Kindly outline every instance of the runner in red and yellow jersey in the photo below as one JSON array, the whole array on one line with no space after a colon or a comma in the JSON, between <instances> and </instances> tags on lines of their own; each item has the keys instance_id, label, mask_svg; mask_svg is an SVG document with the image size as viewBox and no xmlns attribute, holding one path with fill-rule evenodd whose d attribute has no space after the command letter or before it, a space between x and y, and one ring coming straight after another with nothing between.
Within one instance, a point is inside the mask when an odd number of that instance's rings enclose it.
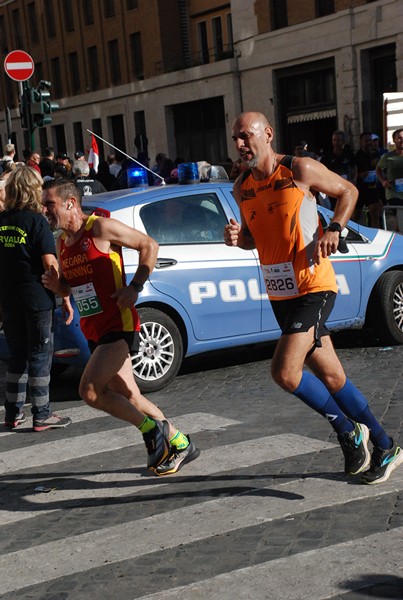
<instances>
[{"instance_id":1,"label":"runner in red and yellow jersey","mask_svg":"<svg viewBox=\"0 0 403 600\"><path fill-rule=\"evenodd\" d=\"M300 399L327 419L336 432L345 458L345 473L352 476L362 472L362 482L375 485L387 480L393 470L403 462L403 451L387 434L371 412L366 399L347 377L334 349L326 323L335 302L337 290L335 276L328 256L337 251L341 233L355 207L358 191L351 183L329 170L319 162L310 158L288 156L276 153L272 146L274 132L266 117L260 112L248 112L240 115L233 124L233 141L246 169L234 183L234 195L240 208L241 224L232 219L223 232L226 245L250 249L257 248L268 295L282 333L272 361L272 375L277 384ZM322 192L337 199L333 218L326 232L322 230L317 214L315 197L312 192ZM368 447L369 438L375 447L371 456ZM306 364L311 372L304 369Z\"/></svg>"},{"instance_id":2,"label":"runner in red and yellow jersey","mask_svg":"<svg viewBox=\"0 0 403 600\"><path fill-rule=\"evenodd\" d=\"M84 215L81 208L81 192L73 181L56 179L45 183L43 194L44 211L52 227L63 232L58 239L57 250L62 276L58 276L56 270L47 271L42 279L45 286L63 297L72 293L80 314L80 324L92 353L81 378L79 389L80 396L89 405L135 425L143 435L148 452L147 466L160 476L176 473L184 464L197 458L201 454L192 441L167 421L162 411L140 393L133 375L130 354L138 352L140 324L138 314L134 306L146 280L154 268L158 252L158 244L150 237L114 219ZM139 251L138 267L131 282L126 286L121 250L122 246Z\"/></svg>"}]
</instances>

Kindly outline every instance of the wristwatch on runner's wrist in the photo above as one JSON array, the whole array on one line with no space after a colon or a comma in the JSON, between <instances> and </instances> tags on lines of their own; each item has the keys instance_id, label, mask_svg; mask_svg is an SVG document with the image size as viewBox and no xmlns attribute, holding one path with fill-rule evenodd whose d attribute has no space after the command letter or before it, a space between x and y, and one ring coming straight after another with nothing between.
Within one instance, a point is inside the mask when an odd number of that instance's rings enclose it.
<instances>
[{"instance_id":1,"label":"wristwatch on runner's wrist","mask_svg":"<svg viewBox=\"0 0 403 600\"><path fill-rule=\"evenodd\" d=\"M342 229L341 225L337 222L332 222L329 224L328 231L334 232L338 232L340 235L342 231Z\"/></svg>"},{"instance_id":2,"label":"wristwatch on runner's wrist","mask_svg":"<svg viewBox=\"0 0 403 600\"><path fill-rule=\"evenodd\" d=\"M141 284L133 280L128 284L131 286L139 293L143 291L144 286Z\"/></svg>"}]
</instances>

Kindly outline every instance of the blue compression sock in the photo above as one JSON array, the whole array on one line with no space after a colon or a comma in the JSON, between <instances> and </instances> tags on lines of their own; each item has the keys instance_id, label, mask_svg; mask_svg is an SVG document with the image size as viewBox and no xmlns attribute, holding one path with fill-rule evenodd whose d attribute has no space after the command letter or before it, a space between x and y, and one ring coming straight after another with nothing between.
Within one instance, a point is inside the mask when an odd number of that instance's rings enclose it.
<instances>
[{"instance_id":1,"label":"blue compression sock","mask_svg":"<svg viewBox=\"0 0 403 600\"><path fill-rule=\"evenodd\" d=\"M342 411L324 384L316 377L307 371L303 371L301 380L299 385L293 393L296 396L311 408L326 418L337 433L343 433L347 431L351 431L355 428L351 422Z\"/></svg>"},{"instance_id":2,"label":"blue compression sock","mask_svg":"<svg viewBox=\"0 0 403 600\"><path fill-rule=\"evenodd\" d=\"M362 394L348 378L345 384L337 393L333 394L334 399L347 416L357 422L365 424L369 429L371 442L376 446L386 449L391 448L391 442L390 438L370 410L366 399Z\"/></svg>"}]
</instances>

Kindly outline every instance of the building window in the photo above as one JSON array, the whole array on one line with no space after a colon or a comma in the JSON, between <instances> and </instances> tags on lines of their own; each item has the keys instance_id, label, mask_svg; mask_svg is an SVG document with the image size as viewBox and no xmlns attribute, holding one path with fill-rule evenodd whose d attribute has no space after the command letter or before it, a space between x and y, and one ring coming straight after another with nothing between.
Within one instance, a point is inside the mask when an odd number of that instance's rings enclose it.
<instances>
[{"instance_id":1,"label":"building window","mask_svg":"<svg viewBox=\"0 0 403 600\"><path fill-rule=\"evenodd\" d=\"M215 60L219 60L222 57L224 48L223 47L223 43L222 24L221 17L216 17L212 19L213 42L214 50L214 54Z\"/></svg>"},{"instance_id":2,"label":"building window","mask_svg":"<svg viewBox=\"0 0 403 600\"><path fill-rule=\"evenodd\" d=\"M36 62L35 65L34 77L36 84L37 86L41 80L45 79L43 75L43 67L42 62Z\"/></svg>"},{"instance_id":3,"label":"building window","mask_svg":"<svg viewBox=\"0 0 403 600\"><path fill-rule=\"evenodd\" d=\"M20 19L19 11L18 9L12 11L12 19L14 34L14 38L16 45L17 48L21 48L24 46L22 38L22 35Z\"/></svg>"},{"instance_id":4,"label":"building window","mask_svg":"<svg viewBox=\"0 0 403 600\"><path fill-rule=\"evenodd\" d=\"M146 135L146 128L145 115L144 111L134 111L134 116L135 134L136 134L134 142L138 152L143 152L148 153L148 141Z\"/></svg>"},{"instance_id":5,"label":"building window","mask_svg":"<svg viewBox=\"0 0 403 600\"><path fill-rule=\"evenodd\" d=\"M39 129L39 134L40 142L41 154L44 155L45 150L48 146L48 142L47 129L46 127L42 127L40 128Z\"/></svg>"},{"instance_id":6,"label":"building window","mask_svg":"<svg viewBox=\"0 0 403 600\"><path fill-rule=\"evenodd\" d=\"M72 3L68 1L66 1L62 3L63 8L64 16L65 27L67 32L71 32L74 31L74 23L73 10Z\"/></svg>"},{"instance_id":7,"label":"building window","mask_svg":"<svg viewBox=\"0 0 403 600\"><path fill-rule=\"evenodd\" d=\"M87 51L88 59L89 78L90 84L90 89L91 91L99 89L100 83L99 66L98 62L97 47L93 46L94 47L89 47Z\"/></svg>"},{"instance_id":8,"label":"building window","mask_svg":"<svg viewBox=\"0 0 403 600\"><path fill-rule=\"evenodd\" d=\"M38 28L36 10L34 1L33 3L28 4L27 8L28 16L28 20L30 25L29 30L32 44L35 44L39 42Z\"/></svg>"},{"instance_id":9,"label":"building window","mask_svg":"<svg viewBox=\"0 0 403 600\"><path fill-rule=\"evenodd\" d=\"M70 90L72 95L76 95L81 93L80 74L79 70L78 57L77 52L73 52L68 55L69 64L70 86Z\"/></svg>"},{"instance_id":10,"label":"building window","mask_svg":"<svg viewBox=\"0 0 403 600\"><path fill-rule=\"evenodd\" d=\"M60 98L63 96L62 80L61 76L61 72L60 61L58 57L51 59L52 86L53 88L55 97Z\"/></svg>"},{"instance_id":11,"label":"building window","mask_svg":"<svg viewBox=\"0 0 403 600\"><path fill-rule=\"evenodd\" d=\"M10 77L6 76L5 79L6 94L7 106L11 108L12 107L16 106L17 88L14 84L14 82Z\"/></svg>"},{"instance_id":12,"label":"building window","mask_svg":"<svg viewBox=\"0 0 403 600\"><path fill-rule=\"evenodd\" d=\"M316 16L319 17L325 16L331 14L335 13L334 4L334 0L316 0Z\"/></svg>"},{"instance_id":13,"label":"building window","mask_svg":"<svg viewBox=\"0 0 403 600\"><path fill-rule=\"evenodd\" d=\"M132 73L135 79L144 79L144 70L141 39L141 32L137 32L130 35L130 45L132 64Z\"/></svg>"},{"instance_id":14,"label":"building window","mask_svg":"<svg viewBox=\"0 0 403 600\"><path fill-rule=\"evenodd\" d=\"M198 23L199 44L200 50L200 56L202 64L206 64L210 62L209 59L208 37L207 34L207 26L205 21L203 21Z\"/></svg>"},{"instance_id":15,"label":"building window","mask_svg":"<svg viewBox=\"0 0 403 600\"><path fill-rule=\"evenodd\" d=\"M138 0L127 0L126 4L127 8L128 11L139 8L138 7Z\"/></svg>"},{"instance_id":16,"label":"building window","mask_svg":"<svg viewBox=\"0 0 403 600\"><path fill-rule=\"evenodd\" d=\"M74 122L73 125L74 138L75 148L76 151L80 151L85 152L84 145L82 126L82 123L80 122Z\"/></svg>"},{"instance_id":17,"label":"building window","mask_svg":"<svg viewBox=\"0 0 403 600\"><path fill-rule=\"evenodd\" d=\"M288 77L281 80L281 87L282 97L288 109L297 112L303 112L308 105L311 109L328 106L334 106L336 99L336 87L333 67L325 69L302 73L297 73L292 77Z\"/></svg>"},{"instance_id":18,"label":"building window","mask_svg":"<svg viewBox=\"0 0 403 600\"><path fill-rule=\"evenodd\" d=\"M232 18L231 13L228 13L226 17L227 23L228 46L229 50L232 50L233 46L233 37L232 22Z\"/></svg>"},{"instance_id":19,"label":"building window","mask_svg":"<svg viewBox=\"0 0 403 600\"><path fill-rule=\"evenodd\" d=\"M67 148L65 130L64 125L54 125L56 126L52 126L53 132L53 137L56 143L56 152L65 152L66 154Z\"/></svg>"},{"instance_id":20,"label":"building window","mask_svg":"<svg viewBox=\"0 0 403 600\"><path fill-rule=\"evenodd\" d=\"M117 85L121 83L121 75L119 53L118 42L119 41L115 39L108 42L109 62L111 76L111 80L112 84Z\"/></svg>"},{"instance_id":21,"label":"building window","mask_svg":"<svg viewBox=\"0 0 403 600\"><path fill-rule=\"evenodd\" d=\"M172 107L173 111L175 136L176 137L177 155L192 161L201 157L212 165L223 161L228 154L226 138L226 128L224 102L222 96L205 100L192 101L187 103L177 104Z\"/></svg>"},{"instance_id":22,"label":"building window","mask_svg":"<svg viewBox=\"0 0 403 600\"><path fill-rule=\"evenodd\" d=\"M288 26L288 13L287 0L271 0L271 6L270 4L271 12L271 21L273 30L283 28Z\"/></svg>"},{"instance_id":23,"label":"building window","mask_svg":"<svg viewBox=\"0 0 403 600\"><path fill-rule=\"evenodd\" d=\"M0 16L0 44L1 52L5 54L8 54L8 49L6 32L5 27L5 21L4 16Z\"/></svg>"},{"instance_id":24,"label":"building window","mask_svg":"<svg viewBox=\"0 0 403 600\"><path fill-rule=\"evenodd\" d=\"M104 0L104 14L105 18L115 17L115 7L114 0Z\"/></svg>"},{"instance_id":25,"label":"building window","mask_svg":"<svg viewBox=\"0 0 403 600\"><path fill-rule=\"evenodd\" d=\"M54 11L53 6L53 2L47 2L46 9L44 12L46 21L47 32L49 38L54 38L56 34L55 27Z\"/></svg>"},{"instance_id":26,"label":"building window","mask_svg":"<svg viewBox=\"0 0 403 600\"><path fill-rule=\"evenodd\" d=\"M83 8L83 12L84 24L87 26L92 25L94 22L93 8L93 4L92 0L85 0L85 2L81 4Z\"/></svg>"}]
</instances>

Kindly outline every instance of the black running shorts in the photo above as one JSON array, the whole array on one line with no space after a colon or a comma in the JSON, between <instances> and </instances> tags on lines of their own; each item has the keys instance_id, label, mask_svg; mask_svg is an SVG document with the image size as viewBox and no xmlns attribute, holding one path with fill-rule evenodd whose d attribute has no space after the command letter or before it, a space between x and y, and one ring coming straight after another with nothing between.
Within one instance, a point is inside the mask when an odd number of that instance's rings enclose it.
<instances>
[{"instance_id":1,"label":"black running shorts","mask_svg":"<svg viewBox=\"0 0 403 600\"><path fill-rule=\"evenodd\" d=\"M92 340L88 340L88 346L92 354L97 346L106 344L114 342L122 339L126 341L128 346L129 352L131 356L138 354L140 345L140 341L139 332L135 331L131 332L124 332L121 331L117 332L111 332L102 337L98 342Z\"/></svg>"},{"instance_id":2,"label":"black running shorts","mask_svg":"<svg viewBox=\"0 0 403 600\"><path fill-rule=\"evenodd\" d=\"M330 333L325 324L334 306L336 297L336 293L331 290L326 292L321 292L311 293L295 298L283 300L272 301L271 304L275 316L283 334L291 334L305 332L314 327L315 345L320 346L320 337L330 335Z\"/></svg>"}]
</instances>

